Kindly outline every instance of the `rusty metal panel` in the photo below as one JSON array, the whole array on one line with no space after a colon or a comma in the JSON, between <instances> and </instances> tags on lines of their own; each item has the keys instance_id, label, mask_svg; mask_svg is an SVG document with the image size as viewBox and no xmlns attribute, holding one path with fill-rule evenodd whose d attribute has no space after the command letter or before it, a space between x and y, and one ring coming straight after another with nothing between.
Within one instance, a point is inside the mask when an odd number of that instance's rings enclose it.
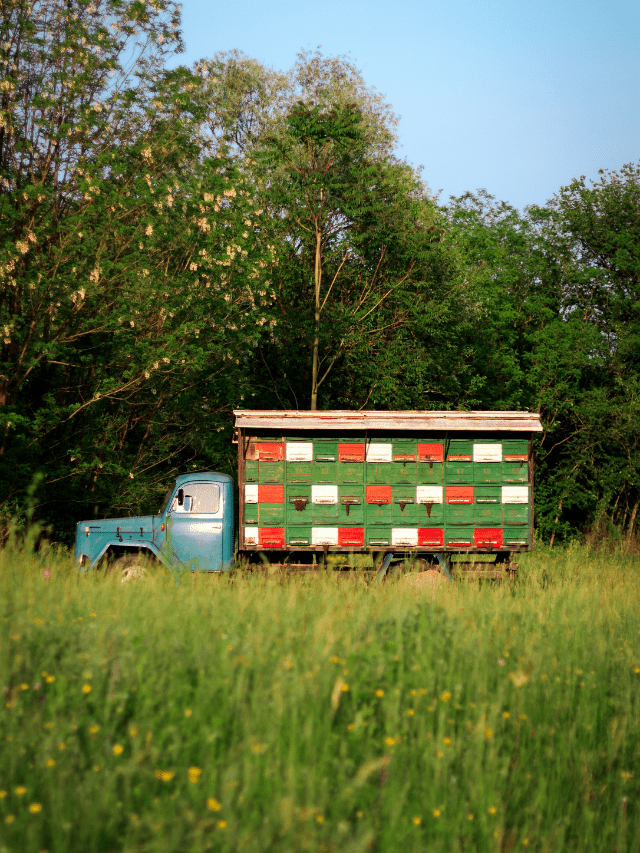
<instances>
[{"instance_id":1,"label":"rusty metal panel","mask_svg":"<svg viewBox=\"0 0 640 853\"><path fill-rule=\"evenodd\" d=\"M530 412L442 411L399 411L395 412L359 411L257 411L235 410L236 427L263 429L337 430L390 430L403 431L408 430L428 432L435 430L473 431L542 432L539 414Z\"/></svg>"}]
</instances>

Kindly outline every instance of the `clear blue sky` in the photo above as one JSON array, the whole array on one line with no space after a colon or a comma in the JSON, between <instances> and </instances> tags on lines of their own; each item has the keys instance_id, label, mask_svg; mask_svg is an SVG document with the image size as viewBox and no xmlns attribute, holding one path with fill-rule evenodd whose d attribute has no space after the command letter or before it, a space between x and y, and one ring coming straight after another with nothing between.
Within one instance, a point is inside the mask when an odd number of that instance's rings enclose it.
<instances>
[{"instance_id":1,"label":"clear blue sky","mask_svg":"<svg viewBox=\"0 0 640 853\"><path fill-rule=\"evenodd\" d=\"M288 0L183 0L183 31L187 50L178 61L188 64L222 50L237 49L283 72L293 66L298 50L319 47L328 55L347 54L361 70L367 83L382 92L400 118L398 153L414 165L424 165L423 176L433 191L442 190L441 199L480 187L518 207L544 203L562 185L583 174L596 179L598 168L615 168L640 159L640 0L440 0L395 0L326 0L316 3Z\"/></svg>"}]
</instances>

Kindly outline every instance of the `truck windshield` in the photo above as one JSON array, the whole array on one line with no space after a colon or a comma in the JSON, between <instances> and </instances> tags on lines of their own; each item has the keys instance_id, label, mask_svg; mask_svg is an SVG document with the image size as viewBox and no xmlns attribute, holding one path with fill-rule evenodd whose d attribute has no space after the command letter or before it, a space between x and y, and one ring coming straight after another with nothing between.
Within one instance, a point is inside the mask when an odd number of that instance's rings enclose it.
<instances>
[{"instance_id":1,"label":"truck windshield","mask_svg":"<svg viewBox=\"0 0 640 853\"><path fill-rule=\"evenodd\" d=\"M191 505L188 511L192 514L213 514L219 512L220 502L220 492L219 485L214 483L203 483L193 484L184 484L184 498L191 497ZM176 499L171 509L172 512L184 512L188 510L179 506Z\"/></svg>"}]
</instances>

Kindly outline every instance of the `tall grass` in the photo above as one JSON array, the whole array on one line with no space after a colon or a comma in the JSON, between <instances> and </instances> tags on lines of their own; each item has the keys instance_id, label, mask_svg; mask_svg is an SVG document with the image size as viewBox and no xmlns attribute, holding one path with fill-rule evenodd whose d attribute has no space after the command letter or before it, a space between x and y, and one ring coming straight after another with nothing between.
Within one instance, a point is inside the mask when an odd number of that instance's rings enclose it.
<instances>
[{"instance_id":1,"label":"tall grass","mask_svg":"<svg viewBox=\"0 0 640 853\"><path fill-rule=\"evenodd\" d=\"M124 585L116 577L78 576L66 554L35 555L9 548L0 553L2 730L0 734L0 851L65 853L99 851L483 851L640 851L640 560L605 557L576 547L524 559L516 584L458 584L417 591L394 579L375 587L357 579L336 581L336 574L304 576L282 583L266 576L172 576L162 571Z\"/></svg>"}]
</instances>

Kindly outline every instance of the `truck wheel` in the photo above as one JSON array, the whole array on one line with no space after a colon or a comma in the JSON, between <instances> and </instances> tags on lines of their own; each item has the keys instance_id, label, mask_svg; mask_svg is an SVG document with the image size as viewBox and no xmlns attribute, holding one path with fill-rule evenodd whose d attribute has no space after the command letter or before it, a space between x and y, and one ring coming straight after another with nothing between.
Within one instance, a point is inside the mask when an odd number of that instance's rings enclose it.
<instances>
[{"instance_id":1,"label":"truck wheel","mask_svg":"<svg viewBox=\"0 0 640 853\"><path fill-rule=\"evenodd\" d=\"M112 563L108 570L109 574L119 575L122 583L141 578L145 576L147 572L144 558L142 558L140 554L136 553L121 556Z\"/></svg>"}]
</instances>

